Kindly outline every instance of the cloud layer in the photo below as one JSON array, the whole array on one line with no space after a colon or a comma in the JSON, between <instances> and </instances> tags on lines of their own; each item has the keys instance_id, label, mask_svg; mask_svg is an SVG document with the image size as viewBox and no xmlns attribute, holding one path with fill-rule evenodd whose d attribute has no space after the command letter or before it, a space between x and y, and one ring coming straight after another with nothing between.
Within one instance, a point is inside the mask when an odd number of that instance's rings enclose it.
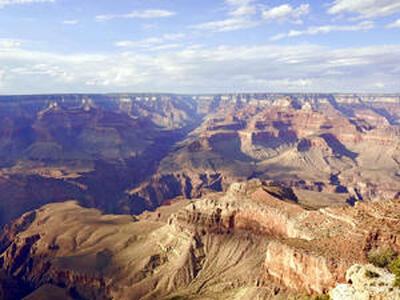
<instances>
[{"instance_id":1,"label":"cloud layer","mask_svg":"<svg viewBox=\"0 0 400 300\"><path fill-rule=\"evenodd\" d=\"M38 52L25 50L17 46L9 47L0 47L1 82L0 93L39 93L62 92L156 91L186 92L184 93L243 91L282 91L327 92L331 91L366 92L381 91L384 83L385 91L392 92L398 89L400 46L391 46L333 49L316 45L276 46L272 45L245 47L233 47L223 46L203 49L194 47L172 52L140 53L129 51L106 55L71 55L63 56L46 52Z\"/></svg>"},{"instance_id":2,"label":"cloud layer","mask_svg":"<svg viewBox=\"0 0 400 300\"><path fill-rule=\"evenodd\" d=\"M393 35L400 26L400 2L396 0L333 0L329 5L318 5L314 1L280 2L275 6L268 6L263 0L220 0L216 3L203 5L213 14L198 13L194 8L174 7L175 10L161 9L166 4L154 2L149 9L147 1L135 6L143 8L132 11L126 5L113 9L103 6L103 14L98 14L76 7L72 0L63 2L54 0L0 0L0 14L16 13L19 23L0 18L0 26L5 29L10 23L17 38L0 36L0 94L17 93L155 91L187 92L190 93L246 91L291 91L314 92L342 91L357 92L398 92L400 73L400 45L386 37ZM46 16L48 7L39 5L33 9L15 9L7 6L54 1L51 18L44 17L36 22L28 12L35 11L41 16ZM345 32L354 39L337 44L333 32ZM358 40L357 32L370 30L371 38ZM69 5L70 12L67 20L64 8ZM124 27L118 22L111 21L123 18ZM27 33L25 18L31 27ZM77 24L75 28L65 28ZM321 41L327 46L319 46Z\"/></svg>"}]
</instances>

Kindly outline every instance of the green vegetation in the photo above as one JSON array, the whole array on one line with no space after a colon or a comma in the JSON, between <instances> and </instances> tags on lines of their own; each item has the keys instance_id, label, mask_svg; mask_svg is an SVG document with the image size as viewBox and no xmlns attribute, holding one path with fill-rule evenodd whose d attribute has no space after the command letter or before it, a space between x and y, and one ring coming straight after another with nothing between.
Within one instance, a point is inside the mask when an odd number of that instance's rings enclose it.
<instances>
[{"instance_id":1,"label":"green vegetation","mask_svg":"<svg viewBox=\"0 0 400 300\"><path fill-rule=\"evenodd\" d=\"M396 276L395 285L396 286L400 288L400 255L396 260L392 261L390 265L389 266L389 270Z\"/></svg>"},{"instance_id":2,"label":"green vegetation","mask_svg":"<svg viewBox=\"0 0 400 300\"><path fill-rule=\"evenodd\" d=\"M303 295L287 299L288 300L329 300L331 299L329 295L325 294L317 295L311 295L307 293L304 293Z\"/></svg>"},{"instance_id":3,"label":"green vegetation","mask_svg":"<svg viewBox=\"0 0 400 300\"><path fill-rule=\"evenodd\" d=\"M376 266L376 267L385 268L389 266L396 258L396 254L391 248L387 247L385 248L376 248L369 251L368 256L369 262Z\"/></svg>"},{"instance_id":4,"label":"green vegetation","mask_svg":"<svg viewBox=\"0 0 400 300\"><path fill-rule=\"evenodd\" d=\"M365 275L366 276L369 278L377 278L381 276L377 273L369 270L366 270Z\"/></svg>"},{"instance_id":5,"label":"green vegetation","mask_svg":"<svg viewBox=\"0 0 400 300\"><path fill-rule=\"evenodd\" d=\"M325 294L321 295L315 296L313 300L330 300L330 296Z\"/></svg>"},{"instance_id":6,"label":"green vegetation","mask_svg":"<svg viewBox=\"0 0 400 300\"><path fill-rule=\"evenodd\" d=\"M388 248L380 249L382 248L375 248L377 249L372 249L368 254L368 256L369 262L378 267L385 268L386 268L396 276L395 285L396 286L400 288L400 256L397 255L392 249Z\"/></svg>"},{"instance_id":7,"label":"green vegetation","mask_svg":"<svg viewBox=\"0 0 400 300\"><path fill-rule=\"evenodd\" d=\"M170 300L188 300L190 299L182 296L175 296L169 299Z\"/></svg>"}]
</instances>

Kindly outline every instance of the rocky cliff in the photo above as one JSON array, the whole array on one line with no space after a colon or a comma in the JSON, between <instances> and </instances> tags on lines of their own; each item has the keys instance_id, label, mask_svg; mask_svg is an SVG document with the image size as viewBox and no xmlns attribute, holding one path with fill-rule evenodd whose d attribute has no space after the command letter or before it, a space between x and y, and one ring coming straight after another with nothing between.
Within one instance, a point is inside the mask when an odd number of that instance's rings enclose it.
<instances>
[{"instance_id":1,"label":"rocky cliff","mask_svg":"<svg viewBox=\"0 0 400 300\"><path fill-rule=\"evenodd\" d=\"M3 192L0 196L0 223L5 223L27 211L48 203L76 199L84 206L98 208L109 213L140 213L147 209L153 210L165 202L178 196L197 198L210 192L226 191L231 183L252 178L259 178L303 191L314 191L306 196L312 208L326 205L322 199L337 203L391 199L399 193L399 122L400 116L398 95L260 94L204 95L140 94L0 96L0 187Z\"/></svg>"},{"instance_id":2,"label":"rocky cliff","mask_svg":"<svg viewBox=\"0 0 400 300\"><path fill-rule=\"evenodd\" d=\"M65 288L71 297L82 297L92 299L169 299L173 297L188 297L192 299L239 299L246 297L265 299L277 299L305 291L312 293L326 292L338 282L346 283L345 272L352 264L366 261L367 252L374 247L391 246L395 251L400 251L400 201L390 201L373 204L359 204L354 207L336 207L314 210L305 209L291 189L254 180L245 183L232 184L226 193L210 193L200 199L192 201L177 199L153 212L146 212L139 216L102 215L98 210L80 207L75 201L48 205L25 215L7 227L1 241L4 250L0 256L1 267L8 274L28 283L35 289L50 283Z\"/></svg>"},{"instance_id":3,"label":"rocky cliff","mask_svg":"<svg viewBox=\"0 0 400 300\"><path fill-rule=\"evenodd\" d=\"M195 179L200 175L208 175L219 176L219 189L224 190L233 182L255 177L274 181L289 187L293 187L320 192L319 198L324 198L326 194L336 194L341 196L342 202L354 203L354 201L392 199L399 193L397 175L399 166L397 156L399 145L399 136L398 115L398 109L393 109L392 114L387 112L396 105L398 98L377 98L342 95L313 95L309 97L274 95L270 95L265 100L247 98L234 101L221 101L219 107L206 118L202 125L192 132L187 139L179 143L176 152L170 154L162 160L157 170L156 178L161 174L171 176L184 173L195 192L191 196L199 195L197 191L206 185ZM154 180L143 184L143 189L157 189L161 186ZM156 196L154 200L160 203L164 199Z\"/></svg>"}]
</instances>

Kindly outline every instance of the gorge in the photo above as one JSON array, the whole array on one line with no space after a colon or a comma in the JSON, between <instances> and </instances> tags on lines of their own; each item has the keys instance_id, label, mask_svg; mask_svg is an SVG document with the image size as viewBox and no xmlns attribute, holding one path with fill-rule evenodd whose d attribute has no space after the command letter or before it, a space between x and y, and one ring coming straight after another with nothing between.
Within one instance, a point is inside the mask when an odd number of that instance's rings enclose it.
<instances>
[{"instance_id":1,"label":"gorge","mask_svg":"<svg viewBox=\"0 0 400 300\"><path fill-rule=\"evenodd\" d=\"M400 253L400 95L312 94L245 94L208 95L142 94L74 94L19 96L0 96L0 224L4 225L0 239L1 293L4 299L40 299L51 294L60 299L288 299L304 293L316 295L328 293L337 283L346 284L346 271L355 264L367 264L369 250L388 248Z\"/></svg>"}]
</instances>

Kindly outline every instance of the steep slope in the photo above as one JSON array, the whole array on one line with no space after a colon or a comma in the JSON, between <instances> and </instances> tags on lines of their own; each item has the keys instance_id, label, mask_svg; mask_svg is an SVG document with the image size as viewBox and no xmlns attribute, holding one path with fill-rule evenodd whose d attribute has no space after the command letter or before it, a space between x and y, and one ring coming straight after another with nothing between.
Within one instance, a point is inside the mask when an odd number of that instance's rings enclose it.
<instances>
[{"instance_id":1,"label":"steep slope","mask_svg":"<svg viewBox=\"0 0 400 300\"><path fill-rule=\"evenodd\" d=\"M36 288L49 284L65 287L71 295L92 299L171 299L176 296L192 299L241 299L245 297L264 299L277 299L305 291L316 293L326 292L338 282L345 282L345 271L354 263L366 261L367 252L374 247L389 246L400 252L400 201L391 201L374 204L359 204L355 207L331 208L309 211L297 204L298 199L290 189L270 185L254 180L247 183L233 184L226 193L212 193L188 204L187 200L176 200L154 212L147 212L137 217L128 216L102 215L98 210L82 208L75 201L48 205L25 215L6 229L1 241L3 252L0 257L1 266L7 273L32 284Z\"/></svg>"}]
</instances>

